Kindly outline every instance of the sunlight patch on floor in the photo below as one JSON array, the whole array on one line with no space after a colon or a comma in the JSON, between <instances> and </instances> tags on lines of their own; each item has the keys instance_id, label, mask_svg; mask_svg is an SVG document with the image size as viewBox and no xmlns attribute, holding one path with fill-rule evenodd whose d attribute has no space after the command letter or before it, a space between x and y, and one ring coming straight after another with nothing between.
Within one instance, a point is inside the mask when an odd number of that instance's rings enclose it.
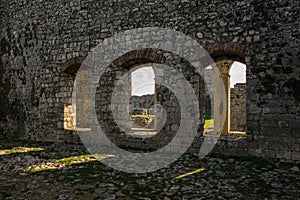
<instances>
[{"instance_id":1,"label":"sunlight patch on floor","mask_svg":"<svg viewBox=\"0 0 300 200\"><path fill-rule=\"evenodd\" d=\"M67 157L60 159L55 160L54 162L50 162L40 163L39 164L30 166L25 169L24 170L25 173L39 172L40 171L53 170L65 167L76 164L80 164L85 163L96 161L112 157L114 157L114 155L106 154L108 155L92 154L86 154L88 155L83 155L77 156Z\"/></svg>"},{"instance_id":2,"label":"sunlight patch on floor","mask_svg":"<svg viewBox=\"0 0 300 200\"><path fill-rule=\"evenodd\" d=\"M8 149L0 150L0 155L12 154L19 153L24 153L28 152L41 151L46 150L43 148L39 148L27 147L23 147L19 146L21 147L15 147L12 149Z\"/></svg>"},{"instance_id":3,"label":"sunlight patch on floor","mask_svg":"<svg viewBox=\"0 0 300 200\"><path fill-rule=\"evenodd\" d=\"M199 169L186 173L178 176L173 179L173 180L178 179L180 179L184 177L189 176L196 173L199 173L205 170L205 168L199 168Z\"/></svg>"}]
</instances>

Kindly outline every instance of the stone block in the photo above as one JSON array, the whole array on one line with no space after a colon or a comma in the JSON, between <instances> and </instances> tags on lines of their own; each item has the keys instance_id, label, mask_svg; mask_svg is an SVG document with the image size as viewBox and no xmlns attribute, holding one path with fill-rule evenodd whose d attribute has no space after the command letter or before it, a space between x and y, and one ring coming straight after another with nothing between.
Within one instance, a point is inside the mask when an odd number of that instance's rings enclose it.
<instances>
[{"instance_id":1,"label":"stone block","mask_svg":"<svg viewBox=\"0 0 300 200\"><path fill-rule=\"evenodd\" d=\"M275 149L274 151L275 153L275 157L281 160L291 160L292 158L292 153L291 151L283 150L279 150Z\"/></svg>"},{"instance_id":2,"label":"stone block","mask_svg":"<svg viewBox=\"0 0 300 200\"><path fill-rule=\"evenodd\" d=\"M271 159L275 157L275 153L274 150L266 149L262 149L261 154L262 157L267 159Z\"/></svg>"},{"instance_id":3,"label":"stone block","mask_svg":"<svg viewBox=\"0 0 300 200\"><path fill-rule=\"evenodd\" d=\"M237 156L249 156L248 148L238 148L237 151Z\"/></svg>"},{"instance_id":4,"label":"stone block","mask_svg":"<svg viewBox=\"0 0 300 200\"><path fill-rule=\"evenodd\" d=\"M300 152L298 151L294 151L296 152L292 152L292 158L291 159L295 161L300 161Z\"/></svg>"}]
</instances>

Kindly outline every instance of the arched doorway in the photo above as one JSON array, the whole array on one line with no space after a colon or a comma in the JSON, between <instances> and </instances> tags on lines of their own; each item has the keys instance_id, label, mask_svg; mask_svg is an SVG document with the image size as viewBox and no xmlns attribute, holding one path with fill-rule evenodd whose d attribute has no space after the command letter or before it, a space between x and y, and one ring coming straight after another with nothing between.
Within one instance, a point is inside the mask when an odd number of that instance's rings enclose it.
<instances>
[{"instance_id":1,"label":"arched doorway","mask_svg":"<svg viewBox=\"0 0 300 200\"><path fill-rule=\"evenodd\" d=\"M130 103L131 105L130 110L132 125L132 129L131 134L135 136L139 135L139 136L143 137L152 136L157 134L156 125L156 98L155 75L155 64L150 64L146 65L140 65L132 69L130 73L131 85L131 96Z\"/></svg>"},{"instance_id":2,"label":"arched doorway","mask_svg":"<svg viewBox=\"0 0 300 200\"><path fill-rule=\"evenodd\" d=\"M225 136L246 136L246 65L240 62L236 61L232 59L224 59L224 58L215 62L220 72L221 79L223 80L224 86L226 93L226 106L225 110L226 114L224 125L220 135ZM212 114L218 112L214 109L217 109L215 99L210 99L206 98L206 110L212 109L213 110ZM207 131L213 127L214 122L218 116L213 116L206 118L205 127ZM210 67L206 69L209 71Z\"/></svg>"}]
</instances>

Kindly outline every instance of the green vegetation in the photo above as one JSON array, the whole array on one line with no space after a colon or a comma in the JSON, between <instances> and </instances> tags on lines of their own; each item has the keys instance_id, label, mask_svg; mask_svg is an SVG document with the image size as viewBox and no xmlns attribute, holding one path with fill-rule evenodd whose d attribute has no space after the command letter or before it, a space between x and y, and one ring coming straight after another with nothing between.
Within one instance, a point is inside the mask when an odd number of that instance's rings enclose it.
<instances>
[{"instance_id":1,"label":"green vegetation","mask_svg":"<svg viewBox=\"0 0 300 200\"><path fill-rule=\"evenodd\" d=\"M44 149L45 148L40 148L26 147L18 146L20 147L16 147L12 149L8 149L0 150L0 155L8 154L21 153L29 152L38 151L43 151Z\"/></svg>"},{"instance_id":2,"label":"green vegetation","mask_svg":"<svg viewBox=\"0 0 300 200\"><path fill-rule=\"evenodd\" d=\"M84 163L94 161L101 159L108 158L108 157L112 157L112 155L107 155L91 154L86 154L88 155L84 155L69 157L63 158L55 161L55 163L60 164L70 165L73 164Z\"/></svg>"},{"instance_id":3,"label":"green vegetation","mask_svg":"<svg viewBox=\"0 0 300 200\"><path fill-rule=\"evenodd\" d=\"M48 166L48 167L39 166L37 165L33 165L35 166L31 166L25 169L24 172L27 173L37 172L49 170L53 169L57 169L54 167L52 167L52 168Z\"/></svg>"},{"instance_id":4,"label":"green vegetation","mask_svg":"<svg viewBox=\"0 0 300 200\"><path fill-rule=\"evenodd\" d=\"M208 119L210 120L205 120L204 129L205 127L205 129L214 127L214 119Z\"/></svg>"},{"instance_id":5,"label":"green vegetation","mask_svg":"<svg viewBox=\"0 0 300 200\"><path fill-rule=\"evenodd\" d=\"M112 155L108 155L90 154L86 154L88 155L84 155L68 157L56 160L54 162L50 162L42 165L34 165L29 167L24 170L25 173L30 173L42 171L51 170L63 167L69 166L69 165L85 163L96 161L100 159L103 159L108 158L114 156Z\"/></svg>"}]
</instances>

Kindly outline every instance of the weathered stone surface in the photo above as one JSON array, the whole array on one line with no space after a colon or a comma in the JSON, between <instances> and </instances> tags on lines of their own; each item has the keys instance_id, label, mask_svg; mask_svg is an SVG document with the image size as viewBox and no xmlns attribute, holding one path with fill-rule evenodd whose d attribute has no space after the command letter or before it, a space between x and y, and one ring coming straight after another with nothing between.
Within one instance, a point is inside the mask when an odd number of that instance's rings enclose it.
<instances>
[{"instance_id":1,"label":"weathered stone surface","mask_svg":"<svg viewBox=\"0 0 300 200\"><path fill-rule=\"evenodd\" d=\"M161 199L165 200L176 199L279 199L299 199L300 181L299 164L290 164L278 162L274 162L259 158L247 158L210 156L202 160L189 154L185 154L171 165L157 171L140 174L131 174L112 169L98 161L86 162L80 159L76 159L77 163L57 163L56 160L64 158L66 162L72 156L84 155L89 154L83 145L26 142L25 146L42 148L46 150L21 153L4 154L0 151L1 160L0 165L0 199L40 199L42 195L44 199ZM0 149L10 149L17 146L24 146L19 142L11 142L0 140ZM176 179L174 178L201 168L203 167L203 171ZM34 166L39 166L39 171L33 172L24 170Z\"/></svg>"},{"instance_id":2,"label":"weathered stone surface","mask_svg":"<svg viewBox=\"0 0 300 200\"><path fill-rule=\"evenodd\" d=\"M74 119L63 109L71 105L71 93L76 70L91 49L105 39L119 32L135 28L156 26L169 28L180 31L197 40L209 53L214 60L230 59L240 61L247 65L247 81L246 85L247 97L247 135L255 141L248 141L250 154L276 158L276 149L288 151L286 144L299 143L300 83L299 72L299 1L258 0L254 1L217 1L213 3L209 1L165 1L161 0L149 2L143 1L83 1L77 0L69 2L59 1L40 1L36 0L28 2L16 0L2 2L0 7L1 33L0 58L0 137L6 137L32 140L78 142L78 136L69 130L74 126ZM186 77L190 79L203 107L205 100L200 95L203 87L191 71L185 70ZM173 108L177 106L176 101L167 101L173 98L171 93L161 89L162 96L157 98L168 97L164 101L173 104L168 113L174 112ZM291 154L287 154L286 160L299 160L299 148L294 148ZM286 138L284 144L278 139L273 147L264 143L274 136ZM217 151L227 154L237 154L237 145L232 149L218 147ZM175 116L164 129L169 133L172 126L179 123L179 119ZM104 123L103 127L115 132L114 125ZM109 120L110 115L103 110L99 115ZM100 95L103 101L109 96L109 90ZM252 142L261 144L257 149L251 148ZM201 138L194 147L199 148ZM161 137L161 145L164 144L163 137ZM106 83L115 82L110 75L111 81ZM171 61L165 59L165 64Z\"/></svg>"},{"instance_id":3,"label":"weathered stone surface","mask_svg":"<svg viewBox=\"0 0 300 200\"><path fill-rule=\"evenodd\" d=\"M230 89L230 130L233 131L239 131L243 132L246 131L246 84L237 84L234 86L235 87Z\"/></svg>"}]
</instances>

